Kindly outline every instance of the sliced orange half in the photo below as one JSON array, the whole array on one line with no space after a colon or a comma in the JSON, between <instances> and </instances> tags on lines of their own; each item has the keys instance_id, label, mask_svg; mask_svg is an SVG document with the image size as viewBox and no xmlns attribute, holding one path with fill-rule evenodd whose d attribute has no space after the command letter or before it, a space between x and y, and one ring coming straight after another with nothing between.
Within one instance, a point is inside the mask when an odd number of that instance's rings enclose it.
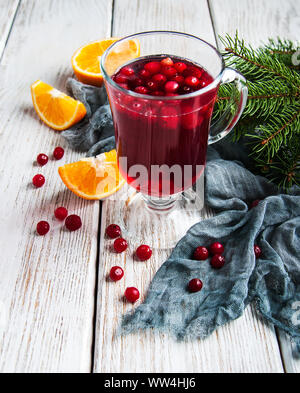
<instances>
[{"instance_id":1,"label":"sliced orange half","mask_svg":"<svg viewBox=\"0 0 300 393\"><path fill-rule=\"evenodd\" d=\"M81 102L76 100L47 84L39 80L31 86L32 101L35 109L40 118L44 122L50 127L56 130L64 130L79 122L86 114L85 106Z\"/></svg>"},{"instance_id":2,"label":"sliced orange half","mask_svg":"<svg viewBox=\"0 0 300 393\"><path fill-rule=\"evenodd\" d=\"M95 200L103 199L113 194L123 186L125 182L120 173L118 167L116 150L112 150L112 151L98 155L97 157L85 158L77 162L64 165L58 169L59 174L66 187L78 196L84 198L84 199Z\"/></svg>"},{"instance_id":3,"label":"sliced orange half","mask_svg":"<svg viewBox=\"0 0 300 393\"><path fill-rule=\"evenodd\" d=\"M100 71L100 60L102 55L110 45L118 40L118 38L110 38L89 43L78 49L74 54L71 61L74 72L80 82L96 86L101 86L103 83L103 78ZM140 52L139 42L136 40L132 40L117 46L117 50L111 52L106 61L106 67L110 76L115 71L118 65L122 65L126 62L139 56Z\"/></svg>"}]
</instances>

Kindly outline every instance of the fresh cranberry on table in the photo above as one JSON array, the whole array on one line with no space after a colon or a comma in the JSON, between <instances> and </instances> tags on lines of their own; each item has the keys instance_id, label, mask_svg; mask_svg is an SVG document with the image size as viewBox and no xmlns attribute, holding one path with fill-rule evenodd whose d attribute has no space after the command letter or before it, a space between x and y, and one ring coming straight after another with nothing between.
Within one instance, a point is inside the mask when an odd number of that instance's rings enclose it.
<instances>
[{"instance_id":1,"label":"fresh cranberry on table","mask_svg":"<svg viewBox=\"0 0 300 393\"><path fill-rule=\"evenodd\" d=\"M151 248L147 245L142 245L137 248L136 253L137 257L142 261L146 261L147 260L152 256L152 252Z\"/></svg>"},{"instance_id":2,"label":"fresh cranberry on table","mask_svg":"<svg viewBox=\"0 0 300 393\"><path fill-rule=\"evenodd\" d=\"M81 218L77 215L73 214L74 215L69 215L66 219L65 224L66 228L70 231L75 231L81 228L82 224Z\"/></svg>"},{"instance_id":3,"label":"fresh cranberry on table","mask_svg":"<svg viewBox=\"0 0 300 393\"><path fill-rule=\"evenodd\" d=\"M140 294L137 288L133 287L128 287L125 292L125 294L124 294L126 298L129 302L134 303L139 299L140 295Z\"/></svg>"},{"instance_id":4,"label":"fresh cranberry on table","mask_svg":"<svg viewBox=\"0 0 300 393\"><path fill-rule=\"evenodd\" d=\"M45 182L45 178L42 174L38 174L34 176L32 180L32 184L37 188L39 188L43 186Z\"/></svg>"},{"instance_id":5,"label":"fresh cranberry on table","mask_svg":"<svg viewBox=\"0 0 300 393\"><path fill-rule=\"evenodd\" d=\"M64 155L64 149L61 147L57 147L54 149L53 156L56 160L60 160Z\"/></svg>"},{"instance_id":6,"label":"fresh cranberry on table","mask_svg":"<svg viewBox=\"0 0 300 393\"><path fill-rule=\"evenodd\" d=\"M59 208L55 209L54 214L57 219L62 221L65 220L65 219L68 215L68 210L64 207L57 207Z\"/></svg>"},{"instance_id":7,"label":"fresh cranberry on table","mask_svg":"<svg viewBox=\"0 0 300 393\"><path fill-rule=\"evenodd\" d=\"M41 166L43 166L47 164L48 160L48 156L45 154L42 153L38 155L37 158L37 163Z\"/></svg>"},{"instance_id":8,"label":"fresh cranberry on table","mask_svg":"<svg viewBox=\"0 0 300 393\"><path fill-rule=\"evenodd\" d=\"M154 61L147 63L144 65L144 69L150 73L151 74L155 74L159 73L161 69L161 65L160 62Z\"/></svg>"},{"instance_id":9,"label":"fresh cranberry on table","mask_svg":"<svg viewBox=\"0 0 300 393\"><path fill-rule=\"evenodd\" d=\"M211 254L222 254L224 251L224 246L219 242L215 242L210 245L210 250Z\"/></svg>"},{"instance_id":10,"label":"fresh cranberry on table","mask_svg":"<svg viewBox=\"0 0 300 393\"><path fill-rule=\"evenodd\" d=\"M262 252L260 247L258 245L254 245L254 249L255 257L258 258L260 257Z\"/></svg>"},{"instance_id":11,"label":"fresh cranberry on table","mask_svg":"<svg viewBox=\"0 0 300 393\"><path fill-rule=\"evenodd\" d=\"M121 238L117 238L114 242L114 248L117 253L121 253L127 249L128 245L127 241L125 239Z\"/></svg>"},{"instance_id":12,"label":"fresh cranberry on table","mask_svg":"<svg viewBox=\"0 0 300 393\"><path fill-rule=\"evenodd\" d=\"M190 292L196 292L200 291L203 287L203 284L201 280L197 278L190 280L189 285L188 283L188 288Z\"/></svg>"},{"instance_id":13,"label":"fresh cranberry on table","mask_svg":"<svg viewBox=\"0 0 300 393\"><path fill-rule=\"evenodd\" d=\"M106 233L109 238L113 239L118 238L121 234L121 228L116 224L110 224L106 229Z\"/></svg>"},{"instance_id":14,"label":"fresh cranberry on table","mask_svg":"<svg viewBox=\"0 0 300 393\"><path fill-rule=\"evenodd\" d=\"M50 226L48 222L46 221L42 221L38 222L38 223L36 227L37 232L40 236L44 236L45 235L49 232L50 228Z\"/></svg>"},{"instance_id":15,"label":"fresh cranberry on table","mask_svg":"<svg viewBox=\"0 0 300 393\"><path fill-rule=\"evenodd\" d=\"M111 268L110 273L110 277L112 281L119 281L124 276L124 272L122 268L118 266L115 266Z\"/></svg>"},{"instance_id":16,"label":"fresh cranberry on table","mask_svg":"<svg viewBox=\"0 0 300 393\"><path fill-rule=\"evenodd\" d=\"M211 261L211 265L214 269L218 269L222 268L225 264L225 258L224 256L219 254L215 254L212 258Z\"/></svg>"},{"instance_id":17,"label":"fresh cranberry on table","mask_svg":"<svg viewBox=\"0 0 300 393\"><path fill-rule=\"evenodd\" d=\"M194 252L194 259L199 260L206 260L209 256L209 252L207 248L203 246L198 246Z\"/></svg>"}]
</instances>

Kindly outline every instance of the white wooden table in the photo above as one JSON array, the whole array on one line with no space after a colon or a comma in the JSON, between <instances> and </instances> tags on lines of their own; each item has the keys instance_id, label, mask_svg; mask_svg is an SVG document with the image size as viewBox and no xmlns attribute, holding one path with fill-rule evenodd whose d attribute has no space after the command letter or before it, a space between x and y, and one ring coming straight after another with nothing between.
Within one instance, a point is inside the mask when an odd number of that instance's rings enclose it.
<instances>
[{"instance_id":1,"label":"white wooden table","mask_svg":"<svg viewBox=\"0 0 300 393\"><path fill-rule=\"evenodd\" d=\"M108 201L101 203L81 200L65 189L57 174L57 168L61 163L75 161L81 156L68 148L61 136L40 122L33 109L30 96L30 85L38 78L63 90L66 80L72 73L70 57L77 48L88 41L110 36L121 36L140 31L155 29L171 29L195 34L215 45L219 34L238 32L255 46L272 35L299 40L300 26L300 0L41 0L0 0L0 193L0 372L287 372L300 372L300 361L293 356L294 349L288 338L260 319L253 306L249 306L241 318L220 329L207 339L187 344L175 342L166 335L149 331L123 337L115 337L120 316L133 307L119 300L126 286L134 285L140 288L143 297L154 274L171 251L163 248L155 252L149 264L135 263L132 257L133 243L127 253L118 256L109 252L109 242L103 238L107 224L117 221L124 211L124 202ZM81 215L84 225L80 231L68 233L52 219L54 206L64 205L71 211ZM42 170L33 164L38 152L50 153L57 144L66 147L66 155L60 163L51 160ZM163 244L169 235L160 230L162 223L158 219L145 233L150 244ZM126 265L126 278L116 285L105 281L111 265ZM49 219L53 230L45 237L36 236L34 230L39 219ZM46 185L38 191L29 185L33 175L40 172L46 175ZM143 223L142 217L138 217L130 224L139 229ZM195 217L186 216L192 223ZM203 210L202 217L209 213Z\"/></svg>"}]
</instances>

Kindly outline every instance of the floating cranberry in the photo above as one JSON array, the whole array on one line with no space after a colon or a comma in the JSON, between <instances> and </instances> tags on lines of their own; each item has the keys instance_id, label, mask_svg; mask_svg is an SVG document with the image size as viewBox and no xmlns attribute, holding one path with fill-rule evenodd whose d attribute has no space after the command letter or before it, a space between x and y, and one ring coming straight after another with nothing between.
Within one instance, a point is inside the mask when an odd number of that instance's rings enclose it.
<instances>
[{"instance_id":1,"label":"floating cranberry","mask_svg":"<svg viewBox=\"0 0 300 393\"><path fill-rule=\"evenodd\" d=\"M199 84L199 79L197 77L193 76L189 76L187 77L186 77L184 81L185 85L189 86L193 88L196 88Z\"/></svg>"},{"instance_id":2,"label":"floating cranberry","mask_svg":"<svg viewBox=\"0 0 300 393\"><path fill-rule=\"evenodd\" d=\"M170 79L173 81L176 81L179 85L183 85L184 83L185 78L181 75L176 75Z\"/></svg>"},{"instance_id":3,"label":"floating cranberry","mask_svg":"<svg viewBox=\"0 0 300 393\"><path fill-rule=\"evenodd\" d=\"M194 76L198 78L199 80L201 77L203 72L200 68L193 66L189 66L184 70L183 75L186 77L190 76Z\"/></svg>"},{"instance_id":4,"label":"floating cranberry","mask_svg":"<svg viewBox=\"0 0 300 393\"><path fill-rule=\"evenodd\" d=\"M66 228L70 231L75 231L81 228L82 224L81 218L77 215L71 215L67 217L65 223Z\"/></svg>"},{"instance_id":5,"label":"floating cranberry","mask_svg":"<svg viewBox=\"0 0 300 393\"><path fill-rule=\"evenodd\" d=\"M161 70L161 66L160 62L154 61L145 64L144 69L150 73L151 74L157 74Z\"/></svg>"},{"instance_id":6,"label":"floating cranberry","mask_svg":"<svg viewBox=\"0 0 300 393\"><path fill-rule=\"evenodd\" d=\"M177 73L176 68L175 68L172 66L165 66L162 68L162 72L167 78L171 79L170 78L174 77Z\"/></svg>"},{"instance_id":7,"label":"floating cranberry","mask_svg":"<svg viewBox=\"0 0 300 393\"><path fill-rule=\"evenodd\" d=\"M138 86L133 90L137 93L142 94L148 94L149 91L146 87L142 86Z\"/></svg>"},{"instance_id":8,"label":"floating cranberry","mask_svg":"<svg viewBox=\"0 0 300 393\"><path fill-rule=\"evenodd\" d=\"M125 75L120 73L117 75L116 75L114 79L116 83L127 83L128 79L129 78Z\"/></svg>"},{"instance_id":9,"label":"floating cranberry","mask_svg":"<svg viewBox=\"0 0 300 393\"><path fill-rule=\"evenodd\" d=\"M38 155L37 158L37 163L41 166L43 166L47 164L48 160L48 156L45 154L42 153Z\"/></svg>"},{"instance_id":10,"label":"floating cranberry","mask_svg":"<svg viewBox=\"0 0 300 393\"><path fill-rule=\"evenodd\" d=\"M262 252L259 246L258 245L254 245L254 250L255 256L256 258L260 258Z\"/></svg>"},{"instance_id":11,"label":"floating cranberry","mask_svg":"<svg viewBox=\"0 0 300 393\"><path fill-rule=\"evenodd\" d=\"M157 83L153 81L148 81L146 84L147 88L151 91L156 91L158 88L158 83Z\"/></svg>"},{"instance_id":12,"label":"floating cranberry","mask_svg":"<svg viewBox=\"0 0 300 393\"><path fill-rule=\"evenodd\" d=\"M146 261L147 260L151 257L152 253L152 252L151 248L147 245L142 245L137 248L136 253L137 257L142 261Z\"/></svg>"},{"instance_id":13,"label":"floating cranberry","mask_svg":"<svg viewBox=\"0 0 300 393\"><path fill-rule=\"evenodd\" d=\"M37 188L39 188L43 186L45 182L45 178L42 174L38 174L34 176L32 180L33 185Z\"/></svg>"},{"instance_id":14,"label":"floating cranberry","mask_svg":"<svg viewBox=\"0 0 300 393\"><path fill-rule=\"evenodd\" d=\"M122 268L118 266L115 266L111 268L110 273L110 277L112 281L118 281L124 276L124 272Z\"/></svg>"},{"instance_id":15,"label":"floating cranberry","mask_svg":"<svg viewBox=\"0 0 300 393\"><path fill-rule=\"evenodd\" d=\"M116 224L110 224L106 229L106 233L109 238L114 239L120 236L121 234L121 228Z\"/></svg>"},{"instance_id":16,"label":"floating cranberry","mask_svg":"<svg viewBox=\"0 0 300 393\"><path fill-rule=\"evenodd\" d=\"M185 63L181 62L176 62L174 66L177 71L177 72L181 73L185 72L184 71L187 67L187 65Z\"/></svg>"},{"instance_id":17,"label":"floating cranberry","mask_svg":"<svg viewBox=\"0 0 300 393\"><path fill-rule=\"evenodd\" d=\"M251 208L253 208L257 206L258 206L258 205L260 201L261 200L254 200L251 205Z\"/></svg>"},{"instance_id":18,"label":"floating cranberry","mask_svg":"<svg viewBox=\"0 0 300 393\"><path fill-rule=\"evenodd\" d=\"M60 160L64 155L64 149L61 147L57 147L54 149L53 156L56 160Z\"/></svg>"},{"instance_id":19,"label":"floating cranberry","mask_svg":"<svg viewBox=\"0 0 300 393\"><path fill-rule=\"evenodd\" d=\"M118 83L119 86L124 89L128 90L129 88L128 84L126 83Z\"/></svg>"},{"instance_id":20,"label":"floating cranberry","mask_svg":"<svg viewBox=\"0 0 300 393\"><path fill-rule=\"evenodd\" d=\"M222 254L224 251L224 247L221 243L217 242L215 242L211 244L210 249L211 254L215 255L216 254Z\"/></svg>"},{"instance_id":21,"label":"floating cranberry","mask_svg":"<svg viewBox=\"0 0 300 393\"><path fill-rule=\"evenodd\" d=\"M133 68L130 67L130 66L127 66L123 67L120 71L120 73L126 76L130 76L134 74L135 73L133 69Z\"/></svg>"},{"instance_id":22,"label":"floating cranberry","mask_svg":"<svg viewBox=\"0 0 300 393\"><path fill-rule=\"evenodd\" d=\"M134 303L139 299L140 295L140 294L137 288L133 287L128 287L125 292L125 294L124 294L126 298L129 302Z\"/></svg>"},{"instance_id":23,"label":"floating cranberry","mask_svg":"<svg viewBox=\"0 0 300 393\"><path fill-rule=\"evenodd\" d=\"M174 93L178 90L179 86L179 84L175 81L169 81L165 84L164 88L167 94L168 93Z\"/></svg>"},{"instance_id":24,"label":"floating cranberry","mask_svg":"<svg viewBox=\"0 0 300 393\"><path fill-rule=\"evenodd\" d=\"M219 269L223 267L225 263L225 258L224 256L219 254L216 254L212 257L211 262L211 266L215 269Z\"/></svg>"},{"instance_id":25,"label":"floating cranberry","mask_svg":"<svg viewBox=\"0 0 300 393\"><path fill-rule=\"evenodd\" d=\"M194 252L194 259L199 260L206 260L209 256L209 252L207 248L202 246L199 247L198 246Z\"/></svg>"},{"instance_id":26,"label":"floating cranberry","mask_svg":"<svg viewBox=\"0 0 300 393\"><path fill-rule=\"evenodd\" d=\"M191 87L187 86L183 86L180 90L181 94L189 94L193 92L193 89Z\"/></svg>"},{"instance_id":27,"label":"floating cranberry","mask_svg":"<svg viewBox=\"0 0 300 393\"><path fill-rule=\"evenodd\" d=\"M117 238L114 242L114 248L117 253L121 253L127 249L128 245L126 240L122 238Z\"/></svg>"},{"instance_id":28,"label":"floating cranberry","mask_svg":"<svg viewBox=\"0 0 300 393\"><path fill-rule=\"evenodd\" d=\"M199 87L202 88L203 88L209 85L210 82L206 80L201 80L199 84Z\"/></svg>"},{"instance_id":29,"label":"floating cranberry","mask_svg":"<svg viewBox=\"0 0 300 393\"><path fill-rule=\"evenodd\" d=\"M197 278L196 278L194 279L193 279L189 282L188 287L190 292L196 292L200 291L203 287L203 284L201 280Z\"/></svg>"},{"instance_id":30,"label":"floating cranberry","mask_svg":"<svg viewBox=\"0 0 300 393\"><path fill-rule=\"evenodd\" d=\"M45 235L49 232L50 228L50 226L48 222L46 221L42 221L38 222L38 223L36 227L37 232L40 236L44 236Z\"/></svg>"},{"instance_id":31,"label":"floating cranberry","mask_svg":"<svg viewBox=\"0 0 300 393\"><path fill-rule=\"evenodd\" d=\"M139 73L140 77L145 80L147 80L151 78L151 73L145 69L142 69Z\"/></svg>"},{"instance_id":32,"label":"floating cranberry","mask_svg":"<svg viewBox=\"0 0 300 393\"><path fill-rule=\"evenodd\" d=\"M172 59L169 57L166 58L162 60L161 61L162 66L172 66L174 64Z\"/></svg>"},{"instance_id":33,"label":"floating cranberry","mask_svg":"<svg viewBox=\"0 0 300 393\"><path fill-rule=\"evenodd\" d=\"M62 221L65 220L65 219L68 215L68 210L64 207L57 207L59 208L55 209L54 214L57 219Z\"/></svg>"},{"instance_id":34,"label":"floating cranberry","mask_svg":"<svg viewBox=\"0 0 300 393\"><path fill-rule=\"evenodd\" d=\"M165 84L167 80L166 76L162 74L155 74L154 76L153 74L152 81L153 81L159 85L157 86L161 86Z\"/></svg>"},{"instance_id":35,"label":"floating cranberry","mask_svg":"<svg viewBox=\"0 0 300 393\"><path fill-rule=\"evenodd\" d=\"M134 75L130 76L128 82L132 88L134 88L138 86L143 85L144 82L143 79L138 76Z\"/></svg>"}]
</instances>

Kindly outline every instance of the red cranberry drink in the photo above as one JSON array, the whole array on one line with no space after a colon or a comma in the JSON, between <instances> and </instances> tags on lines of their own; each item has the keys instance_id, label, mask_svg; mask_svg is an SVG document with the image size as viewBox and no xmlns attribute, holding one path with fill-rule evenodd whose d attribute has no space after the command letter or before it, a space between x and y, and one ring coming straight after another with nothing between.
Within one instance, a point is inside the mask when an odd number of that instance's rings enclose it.
<instances>
[{"instance_id":1,"label":"red cranberry drink","mask_svg":"<svg viewBox=\"0 0 300 393\"><path fill-rule=\"evenodd\" d=\"M199 38L183 33L162 31L141 33L126 37L112 44L101 58L101 69L108 94L114 122L119 170L128 183L143 194L144 199L150 209L160 212L168 211L174 206L178 193L191 187L203 172L206 161L207 145L215 142L227 135L237 122L246 104L247 90L244 77L234 70L225 68L223 58L215 48ZM211 126L212 113L220 85L234 81L235 90L229 111L225 112L220 121ZM130 48L133 41L140 50L140 57L134 59Z\"/></svg>"},{"instance_id":2,"label":"red cranberry drink","mask_svg":"<svg viewBox=\"0 0 300 393\"><path fill-rule=\"evenodd\" d=\"M122 92L114 95L113 116L116 127L116 141L118 157L126 157L127 161L119 160L119 166L121 173L128 183L144 193L152 196L159 197L177 193L192 186L203 171L206 160L206 154L211 116L217 93L217 88L202 97L196 96L184 101L181 97L200 90L209 85L214 80L209 73L199 66L184 59L172 56L151 56L151 58L140 58L123 67L111 77L121 88L138 93L141 97L132 97ZM137 165L143 166L148 173L143 177L140 172L130 174L130 169ZM162 97L162 100L151 100L146 97ZM176 99L164 100L165 97L176 97Z\"/></svg>"}]
</instances>

